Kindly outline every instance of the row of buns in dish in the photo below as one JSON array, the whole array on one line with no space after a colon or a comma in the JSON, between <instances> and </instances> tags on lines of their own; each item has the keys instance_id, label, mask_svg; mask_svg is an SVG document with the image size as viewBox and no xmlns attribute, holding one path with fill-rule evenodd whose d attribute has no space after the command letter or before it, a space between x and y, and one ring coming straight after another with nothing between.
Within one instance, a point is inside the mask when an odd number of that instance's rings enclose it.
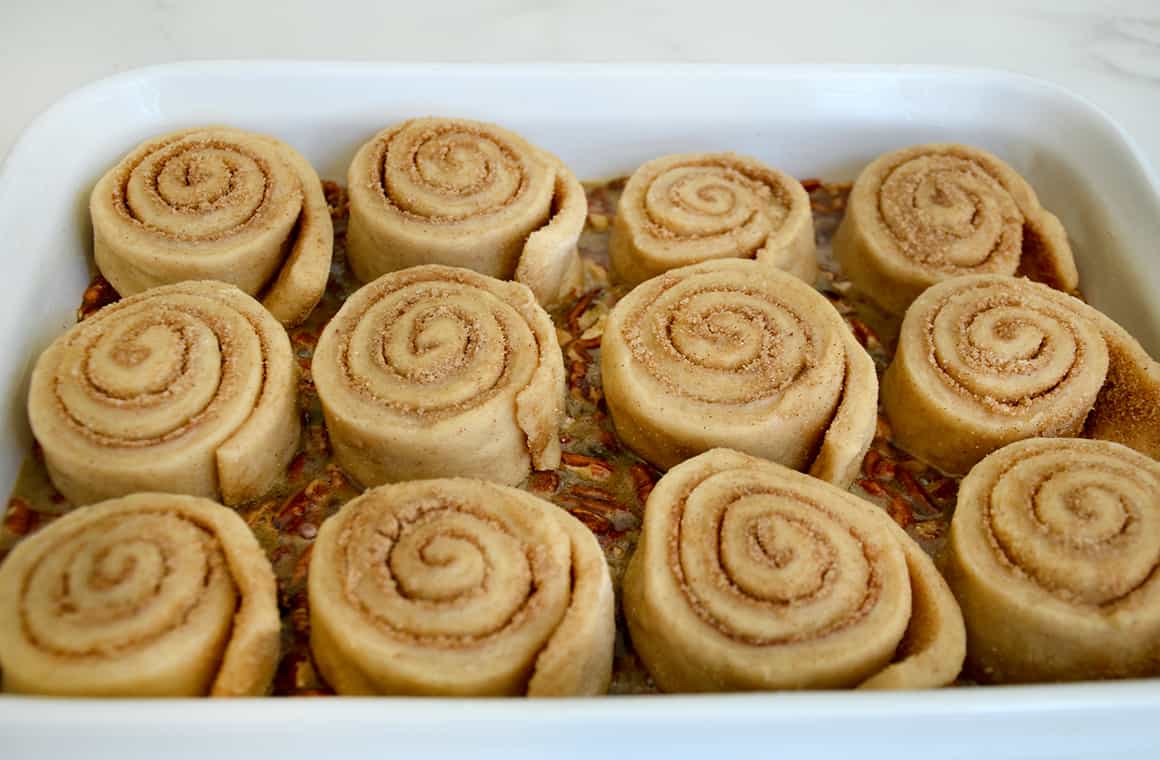
<instances>
[{"instance_id":1,"label":"row of buns in dish","mask_svg":"<svg viewBox=\"0 0 1160 760\"><path fill-rule=\"evenodd\" d=\"M907 149L878 159L859 178L834 246L845 273L881 308L905 312L898 350L880 394L901 445L950 473L970 472L952 532L947 584L927 557L881 510L845 492L873 436L880 393L873 363L830 303L809 285L816 271L808 198L798 182L758 162L725 153L667 157L647 163L628 180L612 227L613 274L635 286L610 314L601 343L603 386L618 434L638 455L669 471L649 498L640 545L625 581L623 603L634 645L662 689L942 686L957 676L965 652L996 681L1151 673L1154 599L1146 527L1156 511L1156 365L1125 331L1068 293L1079 285L1063 230L1020 177L992 155L953 144ZM339 465L370 489L324 525L311 571L312 648L322 672L340 693L597 693L607 688L612 653L612 584L595 538L561 510L507 486L559 463L564 366L546 305L564 299L580 284L576 244L585 219L584 193L562 162L505 130L472 122L425 119L386 129L360 150L351 169L350 264L368 284L347 300L321 336L311 368ZM294 366L284 328L313 309L329 273L331 233L310 168L290 148L265 137L217 129L175 133L144 144L98 182L92 202L98 266L125 298L68 331L37 362L28 409L55 485L81 509L15 550L0 573L0 601L18 609L0 642L7 689L61 691L45 679L61 665L126 654L157 688L126 681L92 693L191 693L260 693L278 655L272 575L243 523L206 498L237 505L268 489L298 445ZM1032 473L994 463L1021 445L1051 464ZM1132 460L1134 480L1099 465L1080 478L1090 461ZM73 638L96 618L114 620L112 633ZM174 610L203 627L188 635L172 624ZM188 577L220 590L204 603ZM200 656L177 657L171 636ZM60 577L78 599L59 600ZM1041 438L1084 434L1101 442ZM171 585L188 596L152 596Z\"/></svg>"}]
</instances>

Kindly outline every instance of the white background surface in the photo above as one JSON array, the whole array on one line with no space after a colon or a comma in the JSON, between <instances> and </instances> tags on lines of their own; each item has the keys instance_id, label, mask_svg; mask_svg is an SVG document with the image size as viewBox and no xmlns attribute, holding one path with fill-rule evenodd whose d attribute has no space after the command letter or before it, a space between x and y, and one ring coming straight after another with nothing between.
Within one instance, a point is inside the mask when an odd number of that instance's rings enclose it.
<instances>
[{"instance_id":1,"label":"white background surface","mask_svg":"<svg viewBox=\"0 0 1160 760\"><path fill-rule=\"evenodd\" d=\"M417 61L623 61L924 63L998 67L1054 81L1093 101L1120 122L1146 153L1154 168L1160 168L1160 0L1079 1L1075 0L974 0L967 2L928 0L799 0L791 3L768 0L484 0L472 3L443 0L265 0L0 0L0 156L6 153L20 130L43 108L73 88L106 75L147 64L191 59L264 57Z\"/></svg>"}]
</instances>

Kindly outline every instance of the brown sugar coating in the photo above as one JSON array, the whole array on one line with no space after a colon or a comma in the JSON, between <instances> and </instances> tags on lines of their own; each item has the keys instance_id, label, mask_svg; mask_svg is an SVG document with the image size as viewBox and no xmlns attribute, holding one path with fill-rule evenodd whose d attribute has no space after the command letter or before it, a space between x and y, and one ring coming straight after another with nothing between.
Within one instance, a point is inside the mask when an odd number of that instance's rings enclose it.
<instances>
[{"instance_id":1,"label":"brown sugar coating","mask_svg":"<svg viewBox=\"0 0 1160 760\"><path fill-rule=\"evenodd\" d=\"M633 644L660 687L667 691L716 691L819 688L922 688L949 684L960 671L965 649L962 617L949 591L928 557L882 511L836 487L781 466L727 449L714 449L678 465L662 478L648 499L641 539L625 577L623 603Z\"/></svg>"},{"instance_id":2,"label":"brown sugar coating","mask_svg":"<svg viewBox=\"0 0 1160 760\"><path fill-rule=\"evenodd\" d=\"M619 436L638 454L662 469L715 446L729 446L765 457L841 484L849 484L874 432L877 385L872 362L826 299L791 275L761 263L739 259L724 259L673 270L634 288L613 310L604 329L601 360L606 398Z\"/></svg>"},{"instance_id":3,"label":"brown sugar coating","mask_svg":"<svg viewBox=\"0 0 1160 760\"><path fill-rule=\"evenodd\" d=\"M352 501L321 527L310 569L311 642L314 658L328 682L341 694L584 696L606 692L610 680L614 631L612 583L596 538L577 519L526 492L481 481L445 479L410 482L372 489Z\"/></svg>"},{"instance_id":4,"label":"brown sugar coating","mask_svg":"<svg viewBox=\"0 0 1160 760\"><path fill-rule=\"evenodd\" d=\"M441 476L472 476L514 485L524 479L532 468L551 469L559 463L558 429L564 391L562 358L551 321L527 287L460 269L429 264L385 275L351 295L323 332L312 362L313 381L320 397L336 459L342 467L364 485Z\"/></svg>"},{"instance_id":5,"label":"brown sugar coating","mask_svg":"<svg viewBox=\"0 0 1160 760\"><path fill-rule=\"evenodd\" d=\"M998 450L978 463L962 482L945 559L948 580L962 606L967 623L969 659L977 676L986 681L1015 682L1151 676L1160 671L1160 584L1155 577L1160 566L1160 466L1152 458L1113 442L1055 438L1020 441Z\"/></svg>"},{"instance_id":6,"label":"brown sugar coating","mask_svg":"<svg viewBox=\"0 0 1160 760\"><path fill-rule=\"evenodd\" d=\"M1078 274L1064 230L1056 217L1043 209L1028 182L999 158L981 149L955 144L931 144L910 147L879 156L861 172L851 193L848 209L834 239L834 250L843 271L865 295L887 311L900 314L926 288L946 278L968 274L1024 275L1069 293L1078 288Z\"/></svg>"},{"instance_id":7,"label":"brown sugar coating","mask_svg":"<svg viewBox=\"0 0 1160 760\"><path fill-rule=\"evenodd\" d=\"M997 274L956 277L929 288L906 310L895 356L883 379L882 402L900 446L948 473L963 474L984 456L1010 442L1037 436L1077 436L1085 433L1126 443L1152 456L1160 452L1160 430L1152 423L1154 410L1134 419L1124 418L1125 409L1155 407L1160 400L1160 368L1122 328L1083 302L1038 283Z\"/></svg>"},{"instance_id":8,"label":"brown sugar coating","mask_svg":"<svg viewBox=\"0 0 1160 760\"><path fill-rule=\"evenodd\" d=\"M269 690L278 659L280 634L274 574L265 555L243 520L235 512L206 499L157 493L141 493L75 510L19 546L0 568L0 656L4 691L61 696L260 696Z\"/></svg>"},{"instance_id":9,"label":"brown sugar coating","mask_svg":"<svg viewBox=\"0 0 1160 760\"><path fill-rule=\"evenodd\" d=\"M30 384L28 407L33 433L42 448L49 473L57 489L76 505L152 489L202 496L238 504L260 496L272 487L297 449L300 430L296 396L297 370L286 331L260 304L230 284L204 280L154 288L108 306L59 337L38 359Z\"/></svg>"},{"instance_id":10,"label":"brown sugar coating","mask_svg":"<svg viewBox=\"0 0 1160 760\"><path fill-rule=\"evenodd\" d=\"M333 248L333 227L319 178L307 161L291 147L271 137L225 127L209 127L172 132L141 144L101 178L90 196L96 264L119 294L130 295L161 285L190 280L219 280L233 284L261 301L281 323L293 326L305 320L321 298L328 280Z\"/></svg>"}]
</instances>

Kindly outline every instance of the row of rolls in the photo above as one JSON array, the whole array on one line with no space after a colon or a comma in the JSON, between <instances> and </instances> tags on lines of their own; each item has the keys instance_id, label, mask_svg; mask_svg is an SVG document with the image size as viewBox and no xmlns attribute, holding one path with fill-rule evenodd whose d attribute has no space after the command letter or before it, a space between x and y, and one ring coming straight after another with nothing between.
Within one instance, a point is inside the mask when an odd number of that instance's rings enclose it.
<instances>
[{"instance_id":1,"label":"row of rolls","mask_svg":"<svg viewBox=\"0 0 1160 760\"><path fill-rule=\"evenodd\" d=\"M631 288L608 315L599 349L603 390L618 436L636 454L666 472L647 499L641 536L619 598L633 646L660 689L671 691L827 688L925 688L953 683L967 658L980 679L999 682L1118 677L1160 673L1160 423L1160 367L1123 328L1075 296L1079 281L1063 229L1021 177L992 154L958 145L927 145L886 154L860 174L833 246L845 274L879 309L903 315L896 353L880 384L874 363L832 304L812 286L817 267L809 199L799 182L757 161L729 154L674 155L646 163L627 180L611 230L612 273ZM458 120L419 119L382 131L359 150L350 169L349 263L366 285L349 297L321 334L310 368L337 464L367 489L324 523L314 544L308 578L311 648L322 677L340 694L599 694L609 688L616 611L610 571L595 536L564 510L512 486L559 463L566 376L549 306L567 299L582 283L577 242L587 216L585 192L560 160L500 127ZM274 573L251 531L231 508L266 492L299 446L298 369L285 326L300 323L319 301L330 272L333 232L318 176L294 150L270 138L218 127L174 133L141 145L98 182L91 199L97 266L123 297L67 331L42 354L32 373L28 413L54 486L78 508L17 546L0 568L0 662L5 690L59 694L250 695L268 691L281 645ZM847 491L875 434L880 404L901 447L962 481L945 555L936 563L882 510Z\"/></svg>"}]
</instances>

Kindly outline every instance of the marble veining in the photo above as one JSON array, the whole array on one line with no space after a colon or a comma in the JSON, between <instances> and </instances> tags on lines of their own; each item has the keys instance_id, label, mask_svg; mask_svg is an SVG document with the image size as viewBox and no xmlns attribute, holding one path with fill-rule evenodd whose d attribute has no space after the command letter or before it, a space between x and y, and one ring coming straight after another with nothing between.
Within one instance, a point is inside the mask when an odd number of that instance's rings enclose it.
<instances>
[{"instance_id":1,"label":"marble veining","mask_svg":"<svg viewBox=\"0 0 1160 760\"><path fill-rule=\"evenodd\" d=\"M0 155L5 154L22 128L44 107L85 82L138 66L176 60L261 57L413 61L644 61L915 63L994 67L1025 73L1056 82L1091 100L1123 125L1141 147L1155 170L1160 170L1160 1L1124 0L1096 3L1073 0L976 0L968 5L913 0L879 3L840 0L818 3L731 0L624 3L620 0L491 0L401 4L359 0L338 4L307 0L267 2L140 0L56 0L50 3L10 3L0 14Z\"/></svg>"}]
</instances>

